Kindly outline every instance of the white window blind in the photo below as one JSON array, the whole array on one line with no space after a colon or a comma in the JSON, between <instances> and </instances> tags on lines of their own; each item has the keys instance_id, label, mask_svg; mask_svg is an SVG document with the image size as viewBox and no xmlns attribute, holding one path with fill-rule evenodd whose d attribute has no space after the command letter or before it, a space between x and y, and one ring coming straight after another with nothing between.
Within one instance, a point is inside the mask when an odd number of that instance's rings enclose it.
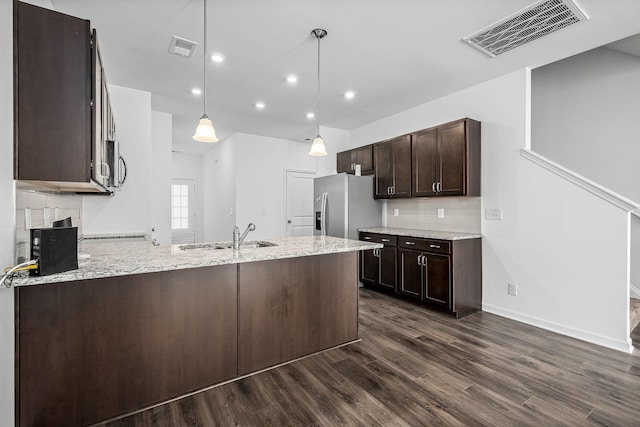
<instances>
[{"instance_id":1,"label":"white window blind","mask_svg":"<svg viewBox=\"0 0 640 427\"><path fill-rule=\"evenodd\" d=\"M173 180L171 191L171 213L172 235L172 244L184 244L195 243L195 231L196 233L195 222L196 213L195 208L195 184L193 180Z\"/></svg>"}]
</instances>

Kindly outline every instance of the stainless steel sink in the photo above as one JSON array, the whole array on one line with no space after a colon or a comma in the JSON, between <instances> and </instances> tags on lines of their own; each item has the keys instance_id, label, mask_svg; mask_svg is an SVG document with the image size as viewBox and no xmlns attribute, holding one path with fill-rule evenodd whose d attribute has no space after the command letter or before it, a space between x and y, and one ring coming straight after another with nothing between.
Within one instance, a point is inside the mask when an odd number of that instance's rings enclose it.
<instances>
[{"instance_id":1,"label":"stainless steel sink","mask_svg":"<svg viewBox=\"0 0 640 427\"><path fill-rule=\"evenodd\" d=\"M196 244L189 244L181 245L180 244L179 249L183 250L202 249L225 249L229 247L231 247L230 246L218 244L219 243L198 243Z\"/></svg>"},{"instance_id":2,"label":"stainless steel sink","mask_svg":"<svg viewBox=\"0 0 640 427\"><path fill-rule=\"evenodd\" d=\"M178 246L181 250L204 249L218 250L221 249L231 249L233 244L225 242L221 242L215 243L205 243L187 244ZM248 242L244 242L241 246L240 244L240 249L245 248L254 248L273 247L278 245L272 242L264 241L250 241Z\"/></svg>"}]
</instances>

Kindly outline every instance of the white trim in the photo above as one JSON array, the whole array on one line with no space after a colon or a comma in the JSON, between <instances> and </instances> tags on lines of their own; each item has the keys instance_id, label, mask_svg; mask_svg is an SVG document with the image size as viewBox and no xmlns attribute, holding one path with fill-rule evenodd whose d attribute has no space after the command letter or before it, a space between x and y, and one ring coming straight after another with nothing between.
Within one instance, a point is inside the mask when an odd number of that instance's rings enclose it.
<instances>
[{"instance_id":1,"label":"white trim","mask_svg":"<svg viewBox=\"0 0 640 427\"><path fill-rule=\"evenodd\" d=\"M540 155L530 150L525 149L521 149L521 156L530 161L548 170L574 184L627 212L633 212L640 209L640 205L580 175ZM633 214L640 216L637 212Z\"/></svg>"},{"instance_id":2,"label":"white trim","mask_svg":"<svg viewBox=\"0 0 640 427\"><path fill-rule=\"evenodd\" d=\"M640 288L637 287L632 284L630 284L630 298L633 298L640 299Z\"/></svg>"},{"instance_id":3,"label":"white trim","mask_svg":"<svg viewBox=\"0 0 640 427\"><path fill-rule=\"evenodd\" d=\"M482 310L490 313L534 326L584 341L616 350L631 354L634 348L630 339L622 340L616 340L608 337L590 333L589 332L573 328L557 323L547 321L543 319L508 310L495 306L483 303Z\"/></svg>"}]
</instances>

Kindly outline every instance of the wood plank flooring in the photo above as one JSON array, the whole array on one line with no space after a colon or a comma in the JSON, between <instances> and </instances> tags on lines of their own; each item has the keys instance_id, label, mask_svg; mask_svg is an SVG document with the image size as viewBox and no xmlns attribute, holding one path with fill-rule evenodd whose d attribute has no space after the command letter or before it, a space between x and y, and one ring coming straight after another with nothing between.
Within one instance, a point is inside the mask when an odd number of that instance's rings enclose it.
<instances>
[{"instance_id":1,"label":"wood plank flooring","mask_svg":"<svg viewBox=\"0 0 640 427\"><path fill-rule=\"evenodd\" d=\"M477 313L461 320L406 303L363 288L360 292L360 342L329 351L118 420L102 425L106 427L145 426L408 426L433 425L496 426L553 426L557 425L640 426L640 356L621 353L486 313Z\"/></svg>"}]
</instances>

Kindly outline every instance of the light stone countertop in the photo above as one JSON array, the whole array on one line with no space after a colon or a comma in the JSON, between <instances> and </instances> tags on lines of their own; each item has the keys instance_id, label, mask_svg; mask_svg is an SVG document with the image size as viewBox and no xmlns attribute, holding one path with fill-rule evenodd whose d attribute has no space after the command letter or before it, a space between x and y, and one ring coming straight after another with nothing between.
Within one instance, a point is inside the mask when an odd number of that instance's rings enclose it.
<instances>
[{"instance_id":1,"label":"light stone countertop","mask_svg":"<svg viewBox=\"0 0 640 427\"><path fill-rule=\"evenodd\" d=\"M479 238L483 237L482 234L453 232L447 231L423 230L414 229L392 228L378 227L380 228L362 228L357 230L361 232L365 232L394 235L412 237L445 240L458 240Z\"/></svg>"},{"instance_id":2,"label":"light stone countertop","mask_svg":"<svg viewBox=\"0 0 640 427\"><path fill-rule=\"evenodd\" d=\"M231 249L215 249L207 248L183 250L178 245L166 246L154 246L149 241L127 241L127 239L82 240L78 242L78 251L82 254L90 254L90 259L79 262L79 269L47 276L17 277L13 279L13 286L24 286L92 279L146 273L240 263L357 251L380 248L384 245L360 241L326 236L306 236L272 239L266 239L278 246L257 248L243 247L238 251ZM232 242L215 242L229 244Z\"/></svg>"}]
</instances>

